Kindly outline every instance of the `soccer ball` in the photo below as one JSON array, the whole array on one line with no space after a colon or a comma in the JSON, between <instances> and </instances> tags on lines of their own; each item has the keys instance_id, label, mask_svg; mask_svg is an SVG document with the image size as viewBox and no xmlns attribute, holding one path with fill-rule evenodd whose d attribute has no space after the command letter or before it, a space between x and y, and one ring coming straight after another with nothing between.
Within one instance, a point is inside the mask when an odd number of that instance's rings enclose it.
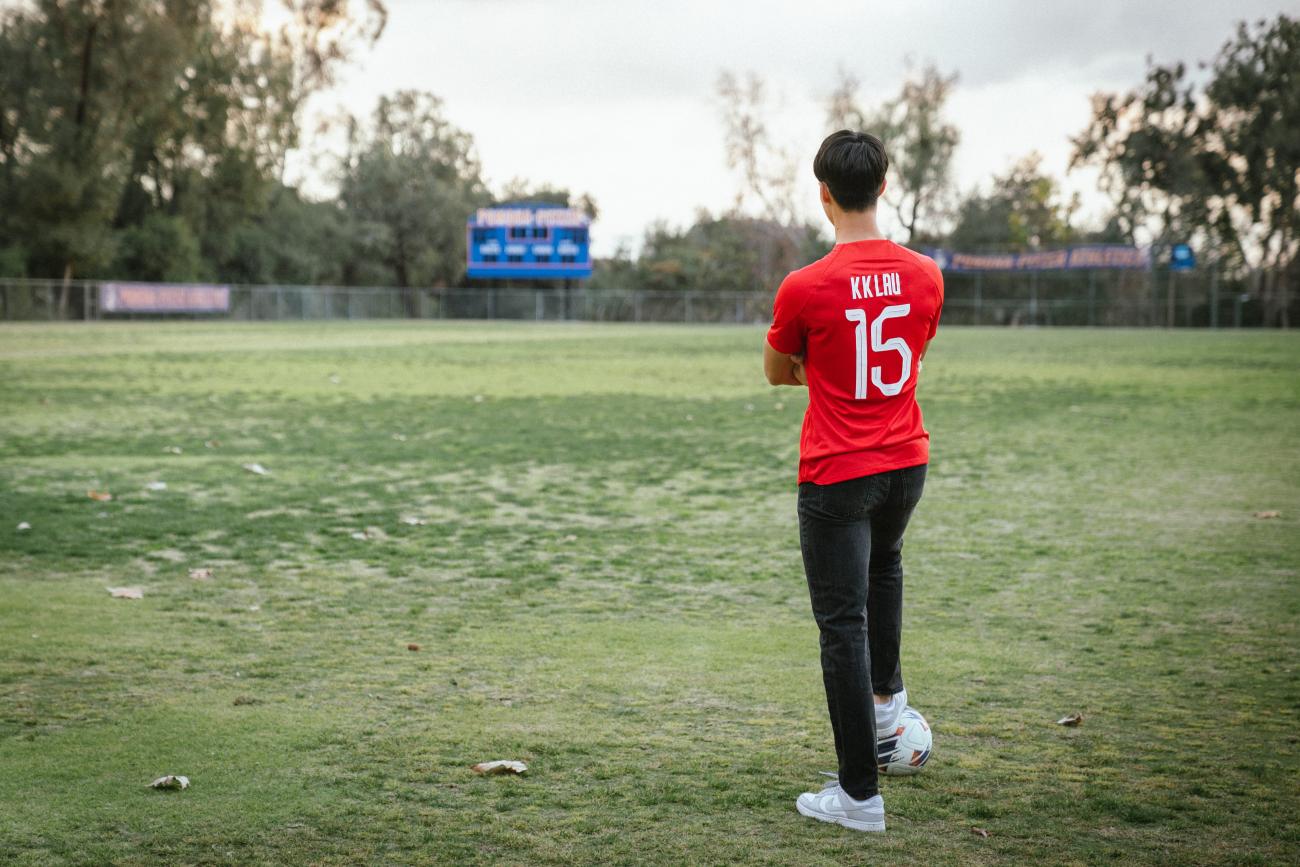
<instances>
[{"instance_id":1,"label":"soccer ball","mask_svg":"<svg viewBox=\"0 0 1300 867\"><path fill-rule=\"evenodd\" d=\"M930 727L922 715L909 705L902 713L895 733L877 742L878 766L881 773L892 775L908 775L918 773L928 760L932 751L933 737Z\"/></svg>"}]
</instances>

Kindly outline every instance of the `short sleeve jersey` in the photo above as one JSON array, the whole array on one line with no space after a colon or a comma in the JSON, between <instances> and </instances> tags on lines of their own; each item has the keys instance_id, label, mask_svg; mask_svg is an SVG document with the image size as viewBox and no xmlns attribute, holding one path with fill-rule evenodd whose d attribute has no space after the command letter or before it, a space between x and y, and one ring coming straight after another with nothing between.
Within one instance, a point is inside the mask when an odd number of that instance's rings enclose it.
<instances>
[{"instance_id":1,"label":"short sleeve jersey","mask_svg":"<svg viewBox=\"0 0 1300 867\"><path fill-rule=\"evenodd\" d=\"M929 462L929 439L915 395L920 358L927 342L934 337L942 309L943 283L940 271L932 259L882 238L838 244L824 258L787 276L777 291L768 342L778 352L803 355L810 397L801 433L798 481L827 484Z\"/></svg>"}]
</instances>

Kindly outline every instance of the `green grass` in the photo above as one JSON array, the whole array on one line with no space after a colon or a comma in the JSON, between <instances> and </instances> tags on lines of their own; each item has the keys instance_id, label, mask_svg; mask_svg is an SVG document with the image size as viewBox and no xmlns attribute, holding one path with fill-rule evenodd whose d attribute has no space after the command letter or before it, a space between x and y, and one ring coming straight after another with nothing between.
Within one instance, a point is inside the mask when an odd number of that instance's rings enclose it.
<instances>
[{"instance_id":1,"label":"green grass","mask_svg":"<svg viewBox=\"0 0 1300 867\"><path fill-rule=\"evenodd\" d=\"M912 699L935 726L935 757L918 777L884 780L890 833L864 836L799 818L792 801L834 763L794 517L796 441L804 394L761 382L758 328L400 323L123 324L0 327L0 859L21 863L925 863L1293 863L1297 860L1300 607L1300 341L1296 334L947 329L927 357L921 398L934 445L928 488L909 534L904 670ZM529 762L526 779L477 778L467 766L498 757ZM185 793L153 792L145 784L166 772L192 778ZM142 585L143 601L110 599L106 586ZM1076 709L1086 716L1077 730L1054 723ZM191 567L212 567L212 581L190 580ZM88 500L87 489L111 490L112 502Z\"/></svg>"}]
</instances>

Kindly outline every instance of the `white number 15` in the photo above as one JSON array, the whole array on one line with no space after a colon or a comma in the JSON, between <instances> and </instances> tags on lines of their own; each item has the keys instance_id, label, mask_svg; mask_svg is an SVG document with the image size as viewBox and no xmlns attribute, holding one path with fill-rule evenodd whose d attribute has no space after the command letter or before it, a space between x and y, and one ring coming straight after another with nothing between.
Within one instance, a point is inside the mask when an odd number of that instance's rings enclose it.
<instances>
[{"instance_id":1,"label":"white number 15","mask_svg":"<svg viewBox=\"0 0 1300 867\"><path fill-rule=\"evenodd\" d=\"M883 339L883 323L888 319L906 316L910 310L910 304L886 306L871 324L871 341L870 348L872 352L894 351L901 356L901 371L899 380L891 383L883 383L881 377L881 366L869 367L867 339L867 312L862 309L845 309L845 316L847 320L855 323L856 359L855 399L862 400L867 398L867 374L869 369L871 382L883 395L890 396L899 394L911 375L912 352L902 337Z\"/></svg>"}]
</instances>

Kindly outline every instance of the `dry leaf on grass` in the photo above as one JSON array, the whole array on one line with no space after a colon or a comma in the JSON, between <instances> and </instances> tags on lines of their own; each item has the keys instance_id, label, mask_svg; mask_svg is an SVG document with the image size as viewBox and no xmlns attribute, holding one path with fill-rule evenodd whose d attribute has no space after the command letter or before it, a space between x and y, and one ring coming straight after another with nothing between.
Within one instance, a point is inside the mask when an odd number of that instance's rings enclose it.
<instances>
[{"instance_id":1,"label":"dry leaf on grass","mask_svg":"<svg viewBox=\"0 0 1300 867\"><path fill-rule=\"evenodd\" d=\"M414 526L419 526L426 525L428 522L424 519L416 517L405 517L400 520L404 524Z\"/></svg>"},{"instance_id":2,"label":"dry leaf on grass","mask_svg":"<svg viewBox=\"0 0 1300 867\"><path fill-rule=\"evenodd\" d=\"M246 695L239 695L233 701L233 705L240 706L260 704L262 700Z\"/></svg>"},{"instance_id":3,"label":"dry leaf on grass","mask_svg":"<svg viewBox=\"0 0 1300 867\"><path fill-rule=\"evenodd\" d=\"M353 539L365 541L366 540L382 540L388 538L387 534L381 528L373 526L367 526L364 531L357 531L350 534Z\"/></svg>"},{"instance_id":4,"label":"dry leaf on grass","mask_svg":"<svg viewBox=\"0 0 1300 867\"><path fill-rule=\"evenodd\" d=\"M1080 725L1084 718L1081 712L1076 712L1056 721L1058 725L1074 727Z\"/></svg>"},{"instance_id":5,"label":"dry leaf on grass","mask_svg":"<svg viewBox=\"0 0 1300 867\"><path fill-rule=\"evenodd\" d=\"M986 829L977 827L972 827L971 832L977 836L986 839L990 836L989 832Z\"/></svg>"},{"instance_id":6,"label":"dry leaf on grass","mask_svg":"<svg viewBox=\"0 0 1300 867\"><path fill-rule=\"evenodd\" d=\"M184 453L181 447L172 445L174 446L164 447L163 452L169 453L178 455Z\"/></svg>"},{"instance_id":7,"label":"dry leaf on grass","mask_svg":"<svg viewBox=\"0 0 1300 867\"><path fill-rule=\"evenodd\" d=\"M523 762L507 760L495 760L497 761L482 762L472 766L472 770L479 774L486 775L502 775L509 774L522 775L527 771L527 767Z\"/></svg>"},{"instance_id":8,"label":"dry leaf on grass","mask_svg":"<svg viewBox=\"0 0 1300 867\"><path fill-rule=\"evenodd\" d=\"M1254 517L1258 519L1273 519L1282 517L1280 511L1274 510L1267 510L1265 511L1258 511L1254 513Z\"/></svg>"},{"instance_id":9,"label":"dry leaf on grass","mask_svg":"<svg viewBox=\"0 0 1300 867\"><path fill-rule=\"evenodd\" d=\"M109 501L113 499L112 494L106 491L88 490L87 495L90 499L98 501Z\"/></svg>"},{"instance_id":10,"label":"dry leaf on grass","mask_svg":"<svg viewBox=\"0 0 1300 867\"><path fill-rule=\"evenodd\" d=\"M422 647L417 643L408 643L407 648L410 651L419 651Z\"/></svg>"},{"instance_id":11,"label":"dry leaf on grass","mask_svg":"<svg viewBox=\"0 0 1300 867\"><path fill-rule=\"evenodd\" d=\"M31 529L31 526L28 522L24 521L17 524L17 531L26 531Z\"/></svg>"},{"instance_id":12,"label":"dry leaf on grass","mask_svg":"<svg viewBox=\"0 0 1300 867\"><path fill-rule=\"evenodd\" d=\"M106 588L113 598L136 599L142 599L144 594L141 587L111 587Z\"/></svg>"},{"instance_id":13,"label":"dry leaf on grass","mask_svg":"<svg viewBox=\"0 0 1300 867\"><path fill-rule=\"evenodd\" d=\"M189 577L194 580L210 580L212 577L212 568L193 568L188 571Z\"/></svg>"},{"instance_id":14,"label":"dry leaf on grass","mask_svg":"<svg viewBox=\"0 0 1300 867\"><path fill-rule=\"evenodd\" d=\"M248 463L242 465L244 469L254 474L261 475L265 475L269 474L269 471L259 463Z\"/></svg>"},{"instance_id":15,"label":"dry leaf on grass","mask_svg":"<svg viewBox=\"0 0 1300 867\"><path fill-rule=\"evenodd\" d=\"M403 442L407 440L406 435L399 433L392 434L392 439L396 441Z\"/></svg>"},{"instance_id":16,"label":"dry leaf on grass","mask_svg":"<svg viewBox=\"0 0 1300 867\"><path fill-rule=\"evenodd\" d=\"M188 777L181 775L168 775L158 778L149 784L149 787L157 789L173 789L182 790L188 788L190 784Z\"/></svg>"},{"instance_id":17,"label":"dry leaf on grass","mask_svg":"<svg viewBox=\"0 0 1300 867\"><path fill-rule=\"evenodd\" d=\"M162 481L152 481L147 484L146 488L151 491L162 491L167 489L167 484Z\"/></svg>"},{"instance_id":18,"label":"dry leaf on grass","mask_svg":"<svg viewBox=\"0 0 1300 867\"><path fill-rule=\"evenodd\" d=\"M219 440L213 439L209 439L204 442L204 447L211 449L218 448L221 444Z\"/></svg>"},{"instance_id":19,"label":"dry leaf on grass","mask_svg":"<svg viewBox=\"0 0 1300 867\"><path fill-rule=\"evenodd\" d=\"M342 380L337 374L330 374L327 379L333 384L341 384Z\"/></svg>"}]
</instances>

